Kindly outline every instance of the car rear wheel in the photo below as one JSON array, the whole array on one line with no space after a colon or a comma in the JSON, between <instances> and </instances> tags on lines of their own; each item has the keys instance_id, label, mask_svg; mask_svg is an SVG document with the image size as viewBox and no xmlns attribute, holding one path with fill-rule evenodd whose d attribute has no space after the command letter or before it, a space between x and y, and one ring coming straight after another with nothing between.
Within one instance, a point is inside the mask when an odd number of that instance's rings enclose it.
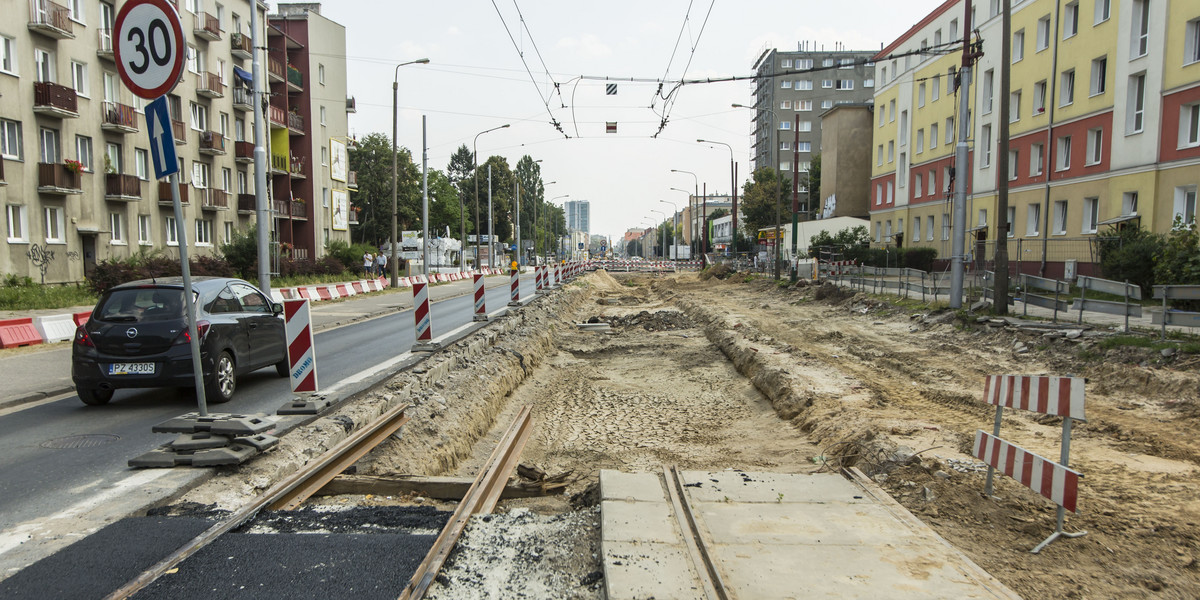
<instances>
[{"instance_id":1,"label":"car rear wheel","mask_svg":"<svg viewBox=\"0 0 1200 600\"><path fill-rule=\"evenodd\" d=\"M236 375L234 362L229 352L223 351L216 360L213 374L205 388L207 403L218 404L229 402L232 398L236 387Z\"/></svg>"},{"instance_id":2,"label":"car rear wheel","mask_svg":"<svg viewBox=\"0 0 1200 600\"><path fill-rule=\"evenodd\" d=\"M275 366L277 373L280 377L288 377L290 373L290 365L287 356L279 362L275 364Z\"/></svg>"},{"instance_id":3,"label":"car rear wheel","mask_svg":"<svg viewBox=\"0 0 1200 600\"><path fill-rule=\"evenodd\" d=\"M107 404L113 396L114 392L113 390L81 388L77 388L77 393L82 402L91 406L97 406Z\"/></svg>"}]
</instances>

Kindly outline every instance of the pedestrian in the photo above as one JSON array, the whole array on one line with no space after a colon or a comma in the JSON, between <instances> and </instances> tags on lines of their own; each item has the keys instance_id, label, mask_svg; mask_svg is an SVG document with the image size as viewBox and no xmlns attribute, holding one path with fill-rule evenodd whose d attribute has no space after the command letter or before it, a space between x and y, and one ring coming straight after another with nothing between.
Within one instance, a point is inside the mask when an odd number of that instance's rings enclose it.
<instances>
[{"instance_id":1,"label":"pedestrian","mask_svg":"<svg viewBox=\"0 0 1200 600\"><path fill-rule=\"evenodd\" d=\"M382 276L386 274L386 269L388 258L386 254L381 251L376 257L375 261L377 269L377 275Z\"/></svg>"},{"instance_id":2,"label":"pedestrian","mask_svg":"<svg viewBox=\"0 0 1200 600\"><path fill-rule=\"evenodd\" d=\"M374 264L375 259L373 254L368 251L364 253L363 258L363 262L364 276L371 276L373 270Z\"/></svg>"}]
</instances>

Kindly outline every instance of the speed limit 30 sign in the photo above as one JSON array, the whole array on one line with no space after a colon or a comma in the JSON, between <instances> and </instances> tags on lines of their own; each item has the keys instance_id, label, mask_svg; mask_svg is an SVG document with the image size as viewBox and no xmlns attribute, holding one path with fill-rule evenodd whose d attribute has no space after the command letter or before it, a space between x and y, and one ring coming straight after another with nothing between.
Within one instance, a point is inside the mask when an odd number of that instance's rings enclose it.
<instances>
[{"instance_id":1,"label":"speed limit 30 sign","mask_svg":"<svg viewBox=\"0 0 1200 600\"><path fill-rule=\"evenodd\" d=\"M129 0L121 8L115 20L116 43L114 49L119 75L127 87L137 96L149 99L157 98L171 91L179 81L185 65L184 37L178 13L173 5L164 0Z\"/></svg>"}]
</instances>

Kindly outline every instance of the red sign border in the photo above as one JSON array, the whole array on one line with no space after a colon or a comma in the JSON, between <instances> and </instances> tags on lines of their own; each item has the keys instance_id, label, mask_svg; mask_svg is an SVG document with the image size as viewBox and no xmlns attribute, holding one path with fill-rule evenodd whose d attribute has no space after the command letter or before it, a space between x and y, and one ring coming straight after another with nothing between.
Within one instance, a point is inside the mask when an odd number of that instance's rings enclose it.
<instances>
[{"instance_id":1,"label":"red sign border","mask_svg":"<svg viewBox=\"0 0 1200 600\"><path fill-rule=\"evenodd\" d=\"M156 99L172 91L182 76L186 61L184 36L180 16L174 6L165 0L129 0L122 7L116 17L114 24L113 49L119 75L122 81L135 95L147 99ZM175 53L176 59L169 79L157 88L145 89L133 83L127 73L121 57L120 36L123 31L124 21L132 9L145 4L152 4L166 15L168 23L174 30L176 43Z\"/></svg>"}]
</instances>

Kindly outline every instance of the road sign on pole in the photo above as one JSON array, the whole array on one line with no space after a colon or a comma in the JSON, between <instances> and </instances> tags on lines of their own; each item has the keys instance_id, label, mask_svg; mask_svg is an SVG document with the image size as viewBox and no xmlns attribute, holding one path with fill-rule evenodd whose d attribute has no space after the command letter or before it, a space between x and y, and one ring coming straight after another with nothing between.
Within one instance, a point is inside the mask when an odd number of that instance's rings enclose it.
<instances>
[{"instance_id":1,"label":"road sign on pole","mask_svg":"<svg viewBox=\"0 0 1200 600\"><path fill-rule=\"evenodd\" d=\"M150 149L155 177L161 179L179 171L178 164L167 102L164 95L144 106L145 117L150 140Z\"/></svg>"}]
</instances>

